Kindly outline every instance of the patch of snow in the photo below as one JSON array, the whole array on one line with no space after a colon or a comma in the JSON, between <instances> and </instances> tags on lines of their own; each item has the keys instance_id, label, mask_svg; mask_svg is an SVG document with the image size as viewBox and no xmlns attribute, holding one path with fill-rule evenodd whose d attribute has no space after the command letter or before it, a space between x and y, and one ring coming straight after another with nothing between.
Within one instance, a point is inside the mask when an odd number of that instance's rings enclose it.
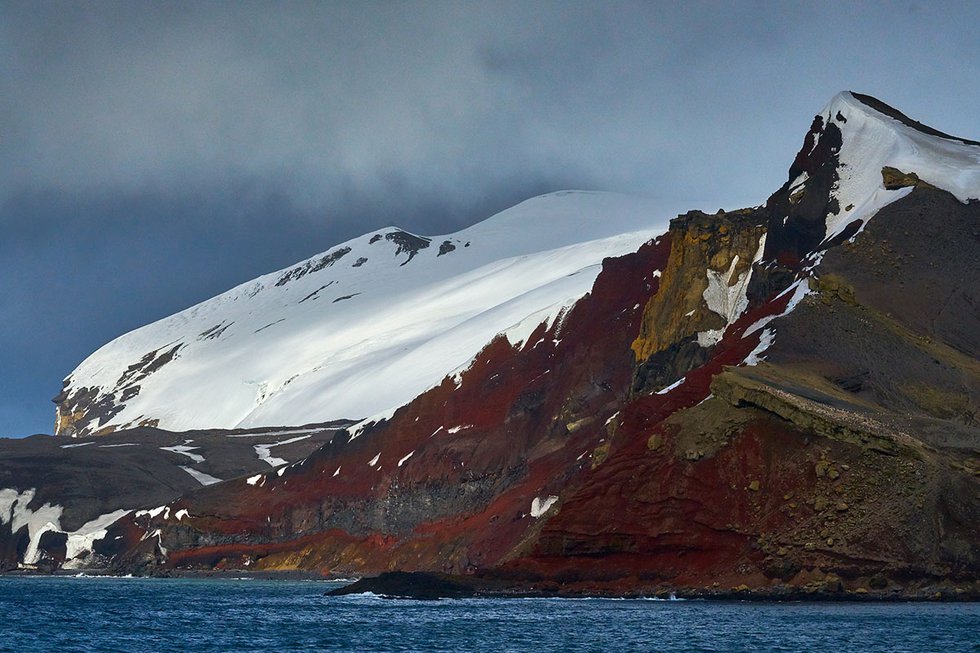
<instances>
[{"instance_id":1,"label":"patch of snow","mask_svg":"<svg viewBox=\"0 0 980 653\"><path fill-rule=\"evenodd\" d=\"M763 233L751 266L736 277L735 269L739 261L737 254L733 258L727 271L718 272L710 269L706 270L708 286L702 294L708 309L725 319L725 326L719 329L708 330L698 333L697 339L700 346L707 348L720 342L725 330L731 324L743 313L748 306L747 292L753 265L762 259L767 235Z\"/></svg>"},{"instance_id":2,"label":"patch of snow","mask_svg":"<svg viewBox=\"0 0 980 653\"><path fill-rule=\"evenodd\" d=\"M338 466L338 467L335 471L332 476L335 477L339 476L341 471L341 467L343 466Z\"/></svg>"},{"instance_id":3,"label":"patch of snow","mask_svg":"<svg viewBox=\"0 0 980 653\"><path fill-rule=\"evenodd\" d=\"M699 406L704 403L713 398L713 394L709 394L709 395L700 401L696 406Z\"/></svg>"},{"instance_id":4,"label":"patch of snow","mask_svg":"<svg viewBox=\"0 0 980 653\"><path fill-rule=\"evenodd\" d=\"M122 447L135 446L139 446L139 443L120 443L116 444L101 445L97 448L113 448Z\"/></svg>"},{"instance_id":5,"label":"patch of snow","mask_svg":"<svg viewBox=\"0 0 980 653\"><path fill-rule=\"evenodd\" d=\"M166 510L168 506L160 506L155 508L146 510L140 510L134 513L135 517L149 516L152 520L158 516Z\"/></svg>"},{"instance_id":6,"label":"patch of snow","mask_svg":"<svg viewBox=\"0 0 980 653\"><path fill-rule=\"evenodd\" d=\"M540 325L544 324L546 330L550 330L553 324L583 296L579 291L577 280L570 276L565 279L571 289L568 296L563 298L549 306L532 313L515 324L505 329L502 333L515 348L520 348ZM555 288L551 286L544 290L551 294L555 294ZM522 296L522 301L530 298Z\"/></svg>"},{"instance_id":7,"label":"patch of snow","mask_svg":"<svg viewBox=\"0 0 980 653\"><path fill-rule=\"evenodd\" d=\"M380 451L379 453L368 462L368 466L372 467L378 463L381 453Z\"/></svg>"},{"instance_id":8,"label":"patch of snow","mask_svg":"<svg viewBox=\"0 0 980 653\"><path fill-rule=\"evenodd\" d=\"M619 411L617 411L607 419L604 424L608 425L619 415Z\"/></svg>"},{"instance_id":9,"label":"patch of snow","mask_svg":"<svg viewBox=\"0 0 980 653\"><path fill-rule=\"evenodd\" d=\"M409 459L410 459L415 452L414 449L398 461L397 466L400 467Z\"/></svg>"},{"instance_id":10,"label":"patch of snow","mask_svg":"<svg viewBox=\"0 0 980 653\"><path fill-rule=\"evenodd\" d=\"M748 327L744 332L743 337L750 335L756 331L765 327L771 322L792 312L796 307L810 292L808 283L808 279L804 278L796 282L778 295L775 299L779 299L789 293L793 293L789 301L786 308L779 314L767 316L757 321Z\"/></svg>"},{"instance_id":11,"label":"patch of snow","mask_svg":"<svg viewBox=\"0 0 980 653\"><path fill-rule=\"evenodd\" d=\"M166 557L168 552L167 548L163 546L162 541L162 531L158 527L153 533L148 536L157 538L157 546L162 556Z\"/></svg>"},{"instance_id":12,"label":"patch of snow","mask_svg":"<svg viewBox=\"0 0 980 653\"><path fill-rule=\"evenodd\" d=\"M278 446L289 444L307 439L312 436L308 434L273 443L254 445L253 447L259 459L264 461L273 467L288 464L289 461L271 455L271 449Z\"/></svg>"},{"instance_id":13,"label":"patch of snow","mask_svg":"<svg viewBox=\"0 0 980 653\"><path fill-rule=\"evenodd\" d=\"M745 359L745 364L749 366L755 365L764 360L761 355L771 346L774 340L774 333L773 329L767 328L761 333L759 343L748 355Z\"/></svg>"},{"instance_id":14,"label":"patch of snow","mask_svg":"<svg viewBox=\"0 0 980 653\"><path fill-rule=\"evenodd\" d=\"M250 477L246 479L246 483L253 486L257 484L263 477L262 473L257 475Z\"/></svg>"},{"instance_id":15,"label":"patch of snow","mask_svg":"<svg viewBox=\"0 0 980 653\"><path fill-rule=\"evenodd\" d=\"M36 495L36 489L33 488L18 494L11 504L10 511L10 523L11 533L16 533L23 527L27 526L29 542L22 562L27 565L35 565L39 558L39 542L42 535L46 532L51 531L62 532L60 526L60 520L63 510L62 506L45 503L34 511L28 507Z\"/></svg>"},{"instance_id":16,"label":"patch of snow","mask_svg":"<svg viewBox=\"0 0 980 653\"><path fill-rule=\"evenodd\" d=\"M455 434L463 430L469 429L474 427L474 425L460 425L447 429L447 433L451 434Z\"/></svg>"},{"instance_id":17,"label":"patch of snow","mask_svg":"<svg viewBox=\"0 0 980 653\"><path fill-rule=\"evenodd\" d=\"M557 502L559 497L555 495L551 495L546 498L535 497L532 501L530 511L531 517L538 518L543 515Z\"/></svg>"},{"instance_id":18,"label":"patch of snow","mask_svg":"<svg viewBox=\"0 0 980 653\"><path fill-rule=\"evenodd\" d=\"M222 482L222 480L187 466L180 466L180 468L189 474L203 486L206 486Z\"/></svg>"},{"instance_id":19,"label":"patch of snow","mask_svg":"<svg viewBox=\"0 0 980 653\"><path fill-rule=\"evenodd\" d=\"M2 489L0 492L0 524L5 525L10 523L13 505L20 499L21 495L16 489Z\"/></svg>"},{"instance_id":20,"label":"patch of snow","mask_svg":"<svg viewBox=\"0 0 980 653\"><path fill-rule=\"evenodd\" d=\"M184 445L174 445L176 446L164 447L160 447L161 450L167 451L186 456L196 463L201 463L205 461L204 457L198 454L192 453L195 450L201 448L196 446L192 447Z\"/></svg>"},{"instance_id":21,"label":"patch of snow","mask_svg":"<svg viewBox=\"0 0 980 653\"><path fill-rule=\"evenodd\" d=\"M667 394L667 393L681 385L686 380L686 376L676 381L670 385L656 392L656 394L661 395Z\"/></svg>"},{"instance_id":22,"label":"patch of snow","mask_svg":"<svg viewBox=\"0 0 980 653\"><path fill-rule=\"evenodd\" d=\"M381 422L389 420L393 417L399 407L395 406L376 414L353 425L347 429L349 434L348 443L357 437L368 427Z\"/></svg>"},{"instance_id":23,"label":"patch of snow","mask_svg":"<svg viewBox=\"0 0 980 653\"><path fill-rule=\"evenodd\" d=\"M75 568L82 563L84 558L92 553L95 542L102 539L107 535L108 527L124 516L130 513L130 510L121 509L100 516L82 525L79 529L67 533L66 556L65 568L70 569Z\"/></svg>"},{"instance_id":24,"label":"patch of snow","mask_svg":"<svg viewBox=\"0 0 980 653\"><path fill-rule=\"evenodd\" d=\"M87 446L95 443L93 441L88 441L79 443L72 444L60 445L60 448L65 449L77 448Z\"/></svg>"},{"instance_id":25,"label":"patch of snow","mask_svg":"<svg viewBox=\"0 0 980 653\"><path fill-rule=\"evenodd\" d=\"M802 186L809 177L808 173L803 172L796 178L790 183L790 190L791 192Z\"/></svg>"}]
</instances>

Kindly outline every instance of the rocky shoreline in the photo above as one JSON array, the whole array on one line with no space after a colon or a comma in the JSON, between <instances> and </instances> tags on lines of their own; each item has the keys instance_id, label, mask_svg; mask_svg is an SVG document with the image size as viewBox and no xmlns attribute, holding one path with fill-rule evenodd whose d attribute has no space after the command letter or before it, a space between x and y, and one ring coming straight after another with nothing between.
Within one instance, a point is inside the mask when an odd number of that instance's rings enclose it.
<instances>
[{"instance_id":1,"label":"rocky shoreline","mask_svg":"<svg viewBox=\"0 0 980 653\"><path fill-rule=\"evenodd\" d=\"M297 581L335 581L350 580L350 577L334 577L314 571L302 570L257 570L227 569L160 569L148 574L121 574L112 570L92 568L71 570L61 569L22 569L8 570L0 572L0 578L7 577L80 577L138 578L201 579L219 579L236 580L243 579Z\"/></svg>"},{"instance_id":2,"label":"rocky shoreline","mask_svg":"<svg viewBox=\"0 0 980 653\"><path fill-rule=\"evenodd\" d=\"M471 598L584 598L781 602L980 602L980 582L918 581L903 585L887 582L884 587L852 587L834 579L797 586L785 584L751 587L745 584L733 587L691 587L620 582L604 584L592 583L563 583L552 580L521 580L496 576L491 572L485 574L463 575L416 571L412 572L392 571L375 576L356 579L308 570L172 569L159 568L148 574L123 575L103 569L65 570L18 569L0 572L0 577L126 577L172 579L189 579L350 582L325 593L330 597L371 593L388 599L431 600ZM871 585L881 585L880 581L872 580Z\"/></svg>"},{"instance_id":3,"label":"rocky shoreline","mask_svg":"<svg viewBox=\"0 0 980 653\"><path fill-rule=\"evenodd\" d=\"M605 598L681 600L744 601L899 602L920 601L967 602L980 601L980 583L957 584L946 582L874 589L865 588L845 589L842 584L830 585L750 587L744 585L732 588L689 588L664 586L638 586L634 588L565 585L554 582L515 582L492 577L468 576L423 572L388 572L375 577L361 579L343 587L326 592L330 596L370 593L393 599L431 600L455 598Z\"/></svg>"}]
</instances>

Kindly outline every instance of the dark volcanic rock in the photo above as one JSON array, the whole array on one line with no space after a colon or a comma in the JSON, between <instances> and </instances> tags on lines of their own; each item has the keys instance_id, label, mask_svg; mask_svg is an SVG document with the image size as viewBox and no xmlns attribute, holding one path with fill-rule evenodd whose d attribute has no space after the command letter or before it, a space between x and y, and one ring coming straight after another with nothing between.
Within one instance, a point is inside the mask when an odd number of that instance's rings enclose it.
<instances>
[{"instance_id":1,"label":"dark volcanic rock","mask_svg":"<svg viewBox=\"0 0 980 653\"><path fill-rule=\"evenodd\" d=\"M408 253L408 258L402 264L403 266L413 259L417 253L430 246L430 239L418 236L402 231L394 231L385 234L385 238L397 245L396 256L403 253Z\"/></svg>"},{"instance_id":2,"label":"dark volcanic rock","mask_svg":"<svg viewBox=\"0 0 980 653\"><path fill-rule=\"evenodd\" d=\"M388 572L372 578L361 579L347 586L326 593L331 596L339 596L369 592L391 598L403 598L423 600L433 600L445 598L467 598L477 595L476 581L471 577L423 572Z\"/></svg>"},{"instance_id":3,"label":"dark volcanic rock","mask_svg":"<svg viewBox=\"0 0 980 653\"><path fill-rule=\"evenodd\" d=\"M291 269L284 273L276 282L275 286L282 286L294 280L301 278L309 273L318 271L331 266L345 256L350 253L351 248L347 247L341 247L317 259L308 261L301 265Z\"/></svg>"}]
</instances>

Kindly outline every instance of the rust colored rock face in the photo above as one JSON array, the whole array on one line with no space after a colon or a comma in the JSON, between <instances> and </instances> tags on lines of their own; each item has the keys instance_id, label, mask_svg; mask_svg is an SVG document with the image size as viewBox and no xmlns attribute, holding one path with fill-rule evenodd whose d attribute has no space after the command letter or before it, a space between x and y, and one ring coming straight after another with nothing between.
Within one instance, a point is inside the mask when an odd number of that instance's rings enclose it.
<instances>
[{"instance_id":1,"label":"rust colored rock face","mask_svg":"<svg viewBox=\"0 0 980 653\"><path fill-rule=\"evenodd\" d=\"M213 542L205 557L253 558L273 567L317 565L334 570L427 568L439 561L440 570L459 572L494 564L511 555L542 523L531 508L535 499L559 495L567 484L576 484L592 460L580 455L597 447L606 435L605 423L629 392L633 369L627 334L637 330L641 305L659 286L654 272L665 265L670 241L664 237L621 259L608 259L592 293L547 331L542 324L519 351L501 337L489 345L462 376L460 388L450 378L398 412L389 420L368 428L347 443L341 438L280 476L269 473L261 483L218 486L181 505L200 518L185 519L180 525L163 524L171 565L198 559L195 551L204 541ZM306 538L287 555L283 540ZM347 535L326 538L330 531ZM244 539L255 546L240 546Z\"/></svg>"}]
</instances>

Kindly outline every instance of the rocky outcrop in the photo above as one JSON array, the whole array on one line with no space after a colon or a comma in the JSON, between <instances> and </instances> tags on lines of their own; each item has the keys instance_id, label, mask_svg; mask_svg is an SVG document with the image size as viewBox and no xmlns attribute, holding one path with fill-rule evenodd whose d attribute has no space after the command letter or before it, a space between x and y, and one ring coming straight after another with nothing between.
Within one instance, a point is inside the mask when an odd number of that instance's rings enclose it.
<instances>
[{"instance_id":1,"label":"rocky outcrop","mask_svg":"<svg viewBox=\"0 0 980 653\"><path fill-rule=\"evenodd\" d=\"M671 221L671 250L666 268L661 272L659 288L645 305L638 335L631 344L638 364L636 391L657 390L670 384L707 359L707 353L702 351L716 344L725 328L747 307L746 292L755 262L764 243L765 219L763 212L749 210L708 215L695 210Z\"/></svg>"},{"instance_id":2,"label":"rocky outcrop","mask_svg":"<svg viewBox=\"0 0 980 653\"><path fill-rule=\"evenodd\" d=\"M716 376L711 383L712 395L727 402L737 408L753 407L770 413L790 423L798 430L815 433L824 438L839 440L889 454L896 454L904 447L911 453L919 448L915 438L890 424L883 423L866 414L865 407L848 402L829 392L824 392L818 379L810 379L812 385L802 383L795 388L783 379L768 377L755 368L751 373L733 369Z\"/></svg>"},{"instance_id":3,"label":"rocky outcrop","mask_svg":"<svg viewBox=\"0 0 980 653\"><path fill-rule=\"evenodd\" d=\"M98 388L86 387L79 388L73 392L63 391L53 399L56 405L56 416L54 428L55 435L74 437L80 435L94 434L100 431L96 425L103 419L109 419L123 409L121 404L116 401L116 393L102 394Z\"/></svg>"},{"instance_id":4,"label":"rocky outcrop","mask_svg":"<svg viewBox=\"0 0 980 653\"><path fill-rule=\"evenodd\" d=\"M408 253L408 258L400 265L405 265L414 258L419 251L430 246L431 239L414 235L400 230L395 230L385 234L385 238L395 244L397 247L395 254L397 256L403 253ZM442 252L442 247L439 251Z\"/></svg>"},{"instance_id":5,"label":"rocky outcrop","mask_svg":"<svg viewBox=\"0 0 980 653\"><path fill-rule=\"evenodd\" d=\"M81 387L70 391L71 377L65 380L62 392L52 399L56 406L55 435L74 437L81 435L105 435L118 429L112 425L100 426L122 411L126 401L138 395L141 387L140 382L178 357L184 343L178 343L168 347L148 352L137 362L127 367L109 392L95 387ZM131 428L157 426L158 420L154 418L140 418L125 426ZM228 326L220 324L201 334L202 338L216 337Z\"/></svg>"},{"instance_id":6,"label":"rocky outcrop","mask_svg":"<svg viewBox=\"0 0 980 653\"><path fill-rule=\"evenodd\" d=\"M335 264L345 256L351 252L351 247L340 247L316 259L312 259L299 266L293 268L284 272L275 283L276 286L283 286L292 281L298 280L310 273L319 271Z\"/></svg>"},{"instance_id":7,"label":"rocky outcrop","mask_svg":"<svg viewBox=\"0 0 980 653\"><path fill-rule=\"evenodd\" d=\"M882 177L883 185L886 190L895 190L907 187L914 187L935 189L935 187L921 180L916 173L905 173L893 167L886 166L882 168Z\"/></svg>"}]
</instances>

